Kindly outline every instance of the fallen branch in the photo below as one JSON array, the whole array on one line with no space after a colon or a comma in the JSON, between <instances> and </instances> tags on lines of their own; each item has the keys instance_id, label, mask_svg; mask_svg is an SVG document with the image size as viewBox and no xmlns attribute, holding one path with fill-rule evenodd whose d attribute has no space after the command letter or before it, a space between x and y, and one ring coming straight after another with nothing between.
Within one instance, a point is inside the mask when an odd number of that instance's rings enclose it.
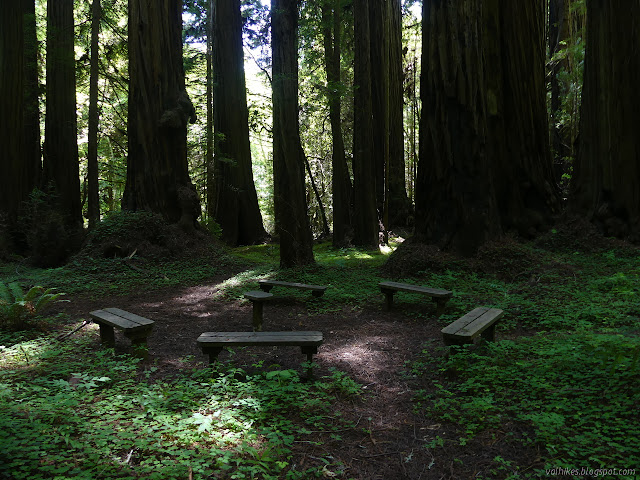
<instances>
[{"instance_id":1,"label":"fallen branch","mask_svg":"<svg viewBox=\"0 0 640 480\"><path fill-rule=\"evenodd\" d=\"M56 340L60 341L63 340L79 330L91 322L84 320L82 324L78 327L76 328L72 331L56 338Z\"/></svg>"}]
</instances>

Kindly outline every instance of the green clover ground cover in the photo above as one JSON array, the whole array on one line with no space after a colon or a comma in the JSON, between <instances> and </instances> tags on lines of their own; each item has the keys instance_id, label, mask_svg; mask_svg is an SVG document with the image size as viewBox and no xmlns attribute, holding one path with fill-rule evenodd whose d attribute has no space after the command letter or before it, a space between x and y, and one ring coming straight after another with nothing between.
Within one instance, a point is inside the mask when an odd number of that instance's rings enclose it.
<instances>
[{"instance_id":1,"label":"green clover ground cover","mask_svg":"<svg viewBox=\"0 0 640 480\"><path fill-rule=\"evenodd\" d=\"M3 348L0 363L0 477L12 479L90 479L139 478L151 479L220 478L306 479L323 476L321 468L298 469L291 459L293 441L308 439L312 431L333 431L343 425L340 414L331 407L336 395L360 393L356 383L347 385L340 373L313 383L301 383L296 371L282 370L249 376L238 369L214 370L207 368L190 372L170 381L149 381L152 369L141 372L135 358L115 357L111 350L93 351L82 336L60 344L44 336L31 341L14 337L0 338L0 344L14 344Z\"/></svg>"}]
</instances>

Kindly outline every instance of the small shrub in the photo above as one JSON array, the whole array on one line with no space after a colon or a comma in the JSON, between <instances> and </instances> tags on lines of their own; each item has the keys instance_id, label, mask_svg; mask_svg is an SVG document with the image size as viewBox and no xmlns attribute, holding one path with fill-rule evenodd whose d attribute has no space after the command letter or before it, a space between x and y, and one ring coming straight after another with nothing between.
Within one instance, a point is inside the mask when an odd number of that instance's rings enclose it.
<instances>
[{"instance_id":1,"label":"small shrub","mask_svg":"<svg viewBox=\"0 0 640 480\"><path fill-rule=\"evenodd\" d=\"M53 289L45 289L41 286L34 286L25 294L20 286L17 282L13 282L6 284L0 281L0 326L9 329L21 329L25 327L30 319L34 317L48 305L57 300L63 293L53 293Z\"/></svg>"}]
</instances>

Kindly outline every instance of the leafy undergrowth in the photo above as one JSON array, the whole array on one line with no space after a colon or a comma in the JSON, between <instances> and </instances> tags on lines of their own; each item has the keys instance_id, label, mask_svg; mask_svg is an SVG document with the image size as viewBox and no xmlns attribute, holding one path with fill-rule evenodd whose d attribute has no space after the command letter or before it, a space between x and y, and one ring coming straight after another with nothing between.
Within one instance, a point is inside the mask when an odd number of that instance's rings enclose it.
<instances>
[{"instance_id":1,"label":"leafy undergrowth","mask_svg":"<svg viewBox=\"0 0 640 480\"><path fill-rule=\"evenodd\" d=\"M524 443L540 447L544 453L544 468L531 470L514 462L503 462L502 469L510 473L509 478L542 478L554 469L581 472L584 468L601 472L617 468L620 478L638 478L630 470L640 466L640 423L637 416L640 407L640 331L596 334L585 332L557 335L538 335L513 341L505 340L474 349L460 348L448 356L433 348L425 349L419 359L409 365L409 373L424 383L427 379L436 387L417 391L415 398L415 409L430 417L452 422L460 427L460 438L448 441L464 446L482 432L492 429L507 429L514 422L533 426L535 434L524 438ZM445 442L432 447L446 447Z\"/></svg>"},{"instance_id":2,"label":"leafy undergrowth","mask_svg":"<svg viewBox=\"0 0 640 480\"><path fill-rule=\"evenodd\" d=\"M361 387L338 373L315 382L301 382L296 371L274 370L257 375L248 375L240 369L207 368L193 371L171 381L150 381L154 366L143 371L132 357L116 357L110 349L93 352L86 338L80 336L62 344L50 337L19 341L15 336L0 338L0 344L14 343L12 347L3 347L0 363L0 478L19 479L87 479L142 478L147 479L226 478L296 479L319 478L340 468L328 458L322 458L322 467L302 468L292 462L292 445L296 442L309 440L312 431L333 432L344 426L340 413L332 407L337 395L357 395Z\"/></svg>"},{"instance_id":3,"label":"leafy undergrowth","mask_svg":"<svg viewBox=\"0 0 640 480\"><path fill-rule=\"evenodd\" d=\"M489 478L541 478L554 469L639 469L640 427L636 414L640 409L640 273L638 248L609 240L559 227L534 242L520 243L510 238L485 246L474 259L459 259L431 247L403 246L394 253L331 248L326 242L315 246L316 266L280 270L277 245L261 245L225 251L209 250L211 255L160 261L147 260L132 264L129 257L78 256L67 267L43 271L20 265L0 266L2 282L19 282L25 290L35 284L57 287L71 298L80 291L96 296L177 285L194 285L225 271L227 280L216 285L217 301L238 301L247 290L256 290L258 279L269 278L330 286L323 297L315 298L305 291L287 290L281 293L306 306L309 315L382 308L383 300L377 283L389 279L453 290L445 313L437 320L422 296L405 293L396 294L394 311L409 321L424 320L445 325L479 305L504 309L495 344L452 352L443 350L439 340L428 345L407 367L409 384L415 389L415 410L433 423L442 422L457 430L457 440L438 438L425 439L424 448L435 455L439 450L472 459L480 441L491 445L491 432L513 433L510 443L540 450L535 465L520 463L518 457L494 457ZM336 431L342 419L330 408L336 392L351 394L359 390L341 371L316 383L301 383L294 372L276 370L255 376L236 370L204 370L153 383L133 360L91 350L81 337L73 343L57 344L52 338L32 333L22 338L3 336L0 366L0 452L8 451L1 475L10 469L17 478L307 478L340 475L341 465L332 464L329 451L322 457L326 467L303 471L294 465L291 442L311 442L307 431ZM287 409L300 409L300 416L292 419ZM622 473L616 478L634 478Z\"/></svg>"}]
</instances>

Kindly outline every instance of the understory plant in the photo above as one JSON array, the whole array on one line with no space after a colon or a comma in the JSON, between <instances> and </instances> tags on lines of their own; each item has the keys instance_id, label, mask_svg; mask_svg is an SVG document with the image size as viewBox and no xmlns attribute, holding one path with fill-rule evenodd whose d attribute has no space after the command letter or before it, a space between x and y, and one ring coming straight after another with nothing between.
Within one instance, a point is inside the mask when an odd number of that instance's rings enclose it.
<instances>
[{"instance_id":1,"label":"understory plant","mask_svg":"<svg viewBox=\"0 0 640 480\"><path fill-rule=\"evenodd\" d=\"M15 282L5 283L0 281L0 327L12 330L25 328L31 319L37 315L47 306L53 302L57 301L64 293L54 293L54 289L46 289L41 286L33 286L25 293L19 283Z\"/></svg>"}]
</instances>

